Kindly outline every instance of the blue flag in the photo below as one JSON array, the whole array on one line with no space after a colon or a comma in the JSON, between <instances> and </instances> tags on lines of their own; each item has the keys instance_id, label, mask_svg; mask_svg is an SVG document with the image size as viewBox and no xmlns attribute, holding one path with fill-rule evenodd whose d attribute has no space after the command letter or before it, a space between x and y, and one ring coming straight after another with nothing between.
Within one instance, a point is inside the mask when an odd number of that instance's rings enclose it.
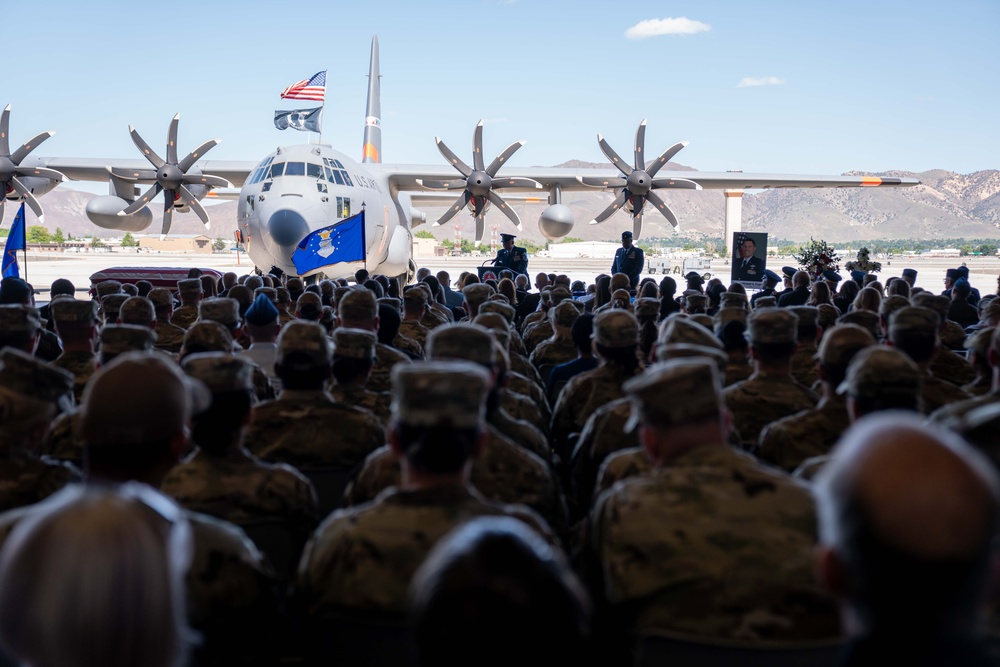
<instances>
[{"instance_id":1,"label":"blue flag","mask_svg":"<svg viewBox=\"0 0 1000 667\"><path fill-rule=\"evenodd\" d=\"M313 274L325 267L340 263L366 260L365 223L363 209L360 213L330 226L313 231L299 243L291 258L299 275L303 277Z\"/></svg>"},{"instance_id":2,"label":"blue flag","mask_svg":"<svg viewBox=\"0 0 1000 667\"><path fill-rule=\"evenodd\" d=\"M16 253L19 250L26 250L25 205L23 201L15 217L7 239L2 262L2 277L19 277L19 267L17 262Z\"/></svg>"}]
</instances>

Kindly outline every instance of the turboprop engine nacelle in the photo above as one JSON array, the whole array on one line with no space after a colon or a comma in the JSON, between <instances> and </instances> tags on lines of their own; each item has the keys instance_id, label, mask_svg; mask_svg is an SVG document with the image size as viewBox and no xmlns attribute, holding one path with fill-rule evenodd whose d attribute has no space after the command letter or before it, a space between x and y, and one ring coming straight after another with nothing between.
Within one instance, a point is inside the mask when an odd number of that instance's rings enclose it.
<instances>
[{"instance_id":1,"label":"turboprop engine nacelle","mask_svg":"<svg viewBox=\"0 0 1000 667\"><path fill-rule=\"evenodd\" d=\"M86 204L86 213L91 222L100 227L105 229L132 232L140 232L149 227L153 219L152 213L148 207L144 207L133 214L124 216L117 215L132 203L115 195L96 196Z\"/></svg>"},{"instance_id":2,"label":"turboprop engine nacelle","mask_svg":"<svg viewBox=\"0 0 1000 667\"><path fill-rule=\"evenodd\" d=\"M539 230L543 236L550 240L556 240L569 234L574 225L574 216L572 210L567 206L563 204L552 204L545 209L540 216L539 221Z\"/></svg>"}]
</instances>

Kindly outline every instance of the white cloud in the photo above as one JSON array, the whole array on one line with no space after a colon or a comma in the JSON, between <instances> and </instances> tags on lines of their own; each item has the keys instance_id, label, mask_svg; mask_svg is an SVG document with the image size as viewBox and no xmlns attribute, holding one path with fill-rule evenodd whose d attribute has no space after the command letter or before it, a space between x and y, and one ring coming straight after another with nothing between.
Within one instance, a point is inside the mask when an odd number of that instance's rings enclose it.
<instances>
[{"instance_id":1,"label":"white cloud","mask_svg":"<svg viewBox=\"0 0 1000 667\"><path fill-rule=\"evenodd\" d=\"M763 86L782 85L786 83L784 79L772 76L765 77L745 77L738 83L737 87L754 87Z\"/></svg>"},{"instance_id":2,"label":"white cloud","mask_svg":"<svg viewBox=\"0 0 1000 667\"><path fill-rule=\"evenodd\" d=\"M627 39L634 40L639 40L662 35L684 35L710 31L711 26L703 22L682 17L676 18L650 19L641 21L624 32Z\"/></svg>"}]
</instances>

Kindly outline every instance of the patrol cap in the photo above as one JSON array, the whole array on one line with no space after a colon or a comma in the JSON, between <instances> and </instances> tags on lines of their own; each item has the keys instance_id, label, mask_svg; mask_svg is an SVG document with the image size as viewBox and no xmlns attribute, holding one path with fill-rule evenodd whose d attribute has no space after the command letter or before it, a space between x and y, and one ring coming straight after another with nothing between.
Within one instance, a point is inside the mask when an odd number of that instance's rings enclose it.
<instances>
[{"instance_id":1,"label":"patrol cap","mask_svg":"<svg viewBox=\"0 0 1000 667\"><path fill-rule=\"evenodd\" d=\"M241 323L238 302L234 299L226 297L213 297L199 302L199 318L203 321L212 321L217 322L232 329L238 327Z\"/></svg>"},{"instance_id":2,"label":"patrol cap","mask_svg":"<svg viewBox=\"0 0 1000 667\"><path fill-rule=\"evenodd\" d=\"M413 364L397 364L391 371L392 397L391 409L395 419L405 425L423 428L445 426L461 429L473 429L481 426L485 418L485 404L491 381L490 374L479 365L467 361L445 360L436 360Z\"/></svg>"},{"instance_id":3,"label":"patrol cap","mask_svg":"<svg viewBox=\"0 0 1000 667\"><path fill-rule=\"evenodd\" d=\"M100 350L103 357L114 356L132 351L147 351L153 348L156 340L156 336L153 330L148 327L128 324L108 324L101 328L100 341Z\"/></svg>"},{"instance_id":4,"label":"patrol cap","mask_svg":"<svg viewBox=\"0 0 1000 667\"><path fill-rule=\"evenodd\" d=\"M492 301L501 302L499 303L509 304L510 302L509 298L503 294L496 293L491 295L487 303Z\"/></svg>"},{"instance_id":5,"label":"patrol cap","mask_svg":"<svg viewBox=\"0 0 1000 667\"><path fill-rule=\"evenodd\" d=\"M104 296L101 300L101 309L103 312L105 321L112 322L118 318L121 308L125 301L131 298L127 294L120 292Z\"/></svg>"},{"instance_id":6,"label":"patrol cap","mask_svg":"<svg viewBox=\"0 0 1000 667\"><path fill-rule=\"evenodd\" d=\"M478 324L447 324L434 328L427 337L425 349L427 359L436 361L445 360L463 360L473 362L488 368L493 368L495 361L493 349L494 338L488 329Z\"/></svg>"},{"instance_id":7,"label":"patrol cap","mask_svg":"<svg viewBox=\"0 0 1000 667\"><path fill-rule=\"evenodd\" d=\"M41 320L37 310L30 306L18 304L5 304L0 306L0 334L21 334L34 335L40 329Z\"/></svg>"},{"instance_id":8,"label":"patrol cap","mask_svg":"<svg viewBox=\"0 0 1000 667\"><path fill-rule=\"evenodd\" d=\"M415 286L404 291L403 296L403 301L420 306L426 306L429 299L428 294L424 289Z\"/></svg>"},{"instance_id":9,"label":"patrol cap","mask_svg":"<svg viewBox=\"0 0 1000 667\"><path fill-rule=\"evenodd\" d=\"M480 313L473 319L473 323L485 327L491 334L499 345L505 356L510 348L511 330L505 319L501 315L494 313ZM495 350L494 359L495 364L497 355Z\"/></svg>"},{"instance_id":10,"label":"patrol cap","mask_svg":"<svg viewBox=\"0 0 1000 667\"><path fill-rule=\"evenodd\" d=\"M713 331L718 335L731 321L739 321L745 325L748 315L748 311L740 308L722 308L713 317Z\"/></svg>"},{"instance_id":11,"label":"patrol cap","mask_svg":"<svg viewBox=\"0 0 1000 667\"><path fill-rule=\"evenodd\" d=\"M767 268L764 273L764 283L770 287L774 286L781 281L781 277L776 273Z\"/></svg>"},{"instance_id":12,"label":"patrol cap","mask_svg":"<svg viewBox=\"0 0 1000 667\"><path fill-rule=\"evenodd\" d=\"M319 324L301 321L293 321L285 325L278 337L275 363L289 370L311 370L330 364L332 353L330 342L325 331ZM357 291L369 293L374 303L374 296L368 289Z\"/></svg>"},{"instance_id":13,"label":"patrol cap","mask_svg":"<svg viewBox=\"0 0 1000 667\"><path fill-rule=\"evenodd\" d=\"M789 266L782 266L781 269L782 274L788 278L792 278L797 271L797 269L793 267Z\"/></svg>"},{"instance_id":14,"label":"patrol cap","mask_svg":"<svg viewBox=\"0 0 1000 667\"><path fill-rule=\"evenodd\" d=\"M94 324L97 320L97 305L95 301L89 300L78 300L70 298L59 298L51 303L50 310L52 318L57 324L69 323Z\"/></svg>"},{"instance_id":15,"label":"patrol cap","mask_svg":"<svg viewBox=\"0 0 1000 667\"><path fill-rule=\"evenodd\" d=\"M703 309L708 307L708 297L703 294L693 294L684 298L689 308Z\"/></svg>"},{"instance_id":16,"label":"patrol cap","mask_svg":"<svg viewBox=\"0 0 1000 667\"><path fill-rule=\"evenodd\" d=\"M306 320L315 321L320 319L323 310L323 306L321 296L313 292L306 291L301 293L296 302L296 311L299 317Z\"/></svg>"},{"instance_id":17,"label":"patrol cap","mask_svg":"<svg viewBox=\"0 0 1000 667\"><path fill-rule=\"evenodd\" d=\"M806 306L796 306L790 307L787 309L798 317L797 329L801 329L818 326L818 318L819 312L817 308L813 306Z\"/></svg>"},{"instance_id":18,"label":"patrol cap","mask_svg":"<svg viewBox=\"0 0 1000 667\"><path fill-rule=\"evenodd\" d=\"M181 364L187 374L203 383L213 394L236 392L254 392L253 366L243 357L222 352L207 352L188 355Z\"/></svg>"},{"instance_id":19,"label":"patrol cap","mask_svg":"<svg viewBox=\"0 0 1000 667\"><path fill-rule=\"evenodd\" d=\"M95 290L98 300L102 300L104 296L120 293L122 285L118 280L107 280L99 283L95 286Z\"/></svg>"},{"instance_id":20,"label":"patrol cap","mask_svg":"<svg viewBox=\"0 0 1000 667\"><path fill-rule=\"evenodd\" d=\"M210 351L231 352L233 348L233 341L230 331L225 327L217 322L211 321L196 321L186 331L182 348L182 352L205 352Z\"/></svg>"},{"instance_id":21,"label":"patrol cap","mask_svg":"<svg viewBox=\"0 0 1000 667\"><path fill-rule=\"evenodd\" d=\"M847 394L859 398L877 398L888 395L903 396L916 396L920 394L922 383L922 375L920 370L908 356L895 348L883 346L870 346L857 353L849 363L845 380L836 388L839 394Z\"/></svg>"},{"instance_id":22,"label":"patrol cap","mask_svg":"<svg viewBox=\"0 0 1000 667\"><path fill-rule=\"evenodd\" d=\"M203 287L200 279L196 278L191 278L177 281L178 291L181 296L195 296L203 292Z\"/></svg>"},{"instance_id":23,"label":"patrol cap","mask_svg":"<svg viewBox=\"0 0 1000 667\"><path fill-rule=\"evenodd\" d=\"M496 313L501 315L507 320L508 324L512 324L516 315L516 308L509 304L496 301L487 301L481 305L478 312L481 314L488 313ZM568 303L576 304L575 300Z\"/></svg>"},{"instance_id":24,"label":"patrol cap","mask_svg":"<svg viewBox=\"0 0 1000 667\"><path fill-rule=\"evenodd\" d=\"M356 359L373 360L375 356L377 337L373 332L366 330L342 327L337 329L333 332L334 356Z\"/></svg>"},{"instance_id":25,"label":"patrol cap","mask_svg":"<svg viewBox=\"0 0 1000 667\"><path fill-rule=\"evenodd\" d=\"M940 323L940 319L937 313L928 308L909 306L896 311L889 317L889 329L890 337L894 337L898 333L920 336L936 336Z\"/></svg>"},{"instance_id":26,"label":"patrol cap","mask_svg":"<svg viewBox=\"0 0 1000 667\"><path fill-rule=\"evenodd\" d=\"M836 283L839 283L842 279L839 273L831 269L826 269L822 273L824 280Z\"/></svg>"},{"instance_id":27,"label":"patrol cap","mask_svg":"<svg viewBox=\"0 0 1000 667\"><path fill-rule=\"evenodd\" d=\"M673 359L690 358L697 358L709 360L715 363L720 374L724 374L725 369L729 361L728 355L718 348L686 343L660 345L656 349L656 361L665 362Z\"/></svg>"},{"instance_id":28,"label":"patrol cap","mask_svg":"<svg viewBox=\"0 0 1000 667\"><path fill-rule=\"evenodd\" d=\"M877 344L876 340L869 331L857 325L847 324L832 329L825 334L821 342L816 356L822 364L837 365L846 365L861 350Z\"/></svg>"},{"instance_id":29,"label":"patrol cap","mask_svg":"<svg viewBox=\"0 0 1000 667\"><path fill-rule=\"evenodd\" d=\"M720 300L720 308L729 308L748 309L748 301L746 296L744 293L727 291L722 293Z\"/></svg>"},{"instance_id":30,"label":"patrol cap","mask_svg":"<svg viewBox=\"0 0 1000 667\"><path fill-rule=\"evenodd\" d=\"M290 293L303 292L305 289L304 283L302 279L297 277L291 277L287 279L285 287Z\"/></svg>"},{"instance_id":31,"label":"patrol cap","mask_svg":"<svg viewBox=\"0 0 1000 667\"><path fill-rule=\"evenodd\" d=\"M757 308L748 317L746 338L753 343L768 344L790 343L795 341L797 337L798 316L787 309L777 308Z\"/></svg>"},{"instance_id":32,"label":"patrol cap","mask_svg":"<svg viewBox=\"0 0 1000 667\"><path fill-rule=\"evenodd\" d=\"M73 375L63 369L47 364L20 350L7 346L0 351L0 388L8 390L14 394L58 405L62 409L70 406L74 380Z\"/></svg>"},{"instance_id":33,"label":"patrol cap","mask_svg":"<svg viewBox=\"0 0 1000 667\"><path fill-rule=\"evenodd\" d=\"M155 308L158 309L164 308L168 306L173 306L174 300L170 291L164 288L154 288L148 293L147 298L153 303Z\"/></svg>"},{"instance_id":34,"label":"patrol cap","mask_svg":"<svg viewBox=\"0 0 1000 667\"><path fill-rule=\"evenodd\" d=\"M687 343L711 347L722 350L723 346L721 341L710 331L690 318L675 314L663 320L660 324L658 343L662 345L681 343Z\"/></svg>"},{"instance_id":35,"label":"patrol cap","mask_svg":"<svg viewBox=\"0 0 1000 667\"><path fill-rule=\"evenodd\" d=\"M651 298L637 298L633 305L633 312L638 320L654 320L658 318L661 305L659 299Z\"/></svg>"},{"instance_id":36,"label":"patrol cap","mask_svg":"<svg viewBox=\"0 0 1000 667\"><path fill-rule=\"evenodd\" d=\"M762 308L766 308L777 307L777 298L773 296L763 296L755 299L754 304L754 310Z\"/></svg>"},{"instance_id":37,"label":"patrol cap","mask_svg":"<svg viewBox=\"0 0 1000 667\"><path fill-rule=\"evenodd\" d=\"M988 327L977 331L969 336L964 343L964 348L972 351L982 359L986 359L994 338L995 327ZM1000 346L1000 336L997 337L998 346ZM996 351L1000 354L1000 348Z\"/></svg>"},{"instance_id":38,"label":"patrol cap","mask_svg":"<svg viewBox=\"0 0 1000 667\"><path fill-rule=\"evenodd\" d=\"M385 305L390 307L395 313L399 314L401 311L401 303L400 299L393 297L382 297L377 299L377 305L380 306Z\"/></svg>"},{"instance_id":39,"label":"patrol cap","mask_svg":"<svg viewBox=\"0 0 1000 667\"><path fill-rule=\"evenodd\" d=\"M701 275L694 271L691 271L684 275L685 280L690 282L694 282L698 284L703 284L705 281Z\"/></svg>"},{"instance_id":40,"label":"patrol cap","mask_svg":"<svg viewBox=\"0 0 1000 667\"><path fill-rule=\"evenodd\" d=\"M244 317L248 324L255 326L264 326L277 321L279 313L276 307L265 294L259 294L250 306L246 311Z\"/></svg>"},{"instance_id":41,"label":"patrol cap","mask_svg":"<svg viewBox=\"0 0 1000 667\"><path fill-rule=\"evenodd\" d=\"M276 299L277 303L290 303L291 299L291 293L287 288L283 287L277 287L276 290Z\"/></svg>"},{"instance_id":42,"label":"patrol cap","mask_svg":"<svg viewBox=\"0 0 1000 667\"><path fill-rule=\"evenodd\" d=\"M367 289L351 289L337 302L337 314L341 320L349 322L366 322L376 319L378 312L378 305L374 293Z\"/></svg>"},{"instance_id":43,"label":"patrol cap","mask_svg":"<svg viewBox=\"0 0 1000 667\"><path fill-rule=\"evenodd\" d=\"M621 237L622 238L631 238L634 236L633 235L632 231L626 230L622 232Z\"/></svg>"},{"instance_id":44,"label":"patrol cap","mask_svg":"<svg viewBox=\"0 0 1000 667\"><path fill-rule=\"evenodd\" d=\"M626 310L620 309L609 309L598 314L594 317L592 338L596 344L610 348L627 348L638 344L638 322L633 314Z\"/></svg>"},{"instance_id":45,"label":"patrol cap","mask_svg":"<svg viewBox=\"0 0 1000 667\"><path fill-rule=\"evenodd\" d=\"M123 324L149 325L155 318L155 310L153 304L148 298L136 296L131 296L122 304L119 313L119 318Z\"/></svg>"},{"instance_id":46,"label":"patrol cap","mask_svg":"<svg viewBox=\"0 0 1000 667\"><path fill-rule=\"evenodd\" d=\"M245 316L246 312L252 304L254 299L253 292L247 287L243 285L234 285L226 294L228 298L235 299L238 303L241 316Z\"/></svg>"},{"instance_id":47,"label":"patrol cap","mask_svg":"<svg viewBox=\"0 0 1000 667\"><path fill-rule=\"evenodd\" d=\"M463 288L462 291L466 301L471 304L481 304L490 298L494 291L490 286L484 283L474 283Z\"/></svg>"},{"instance_id":48,"label":"patrol cap","mask_svg":"<svg viewBox=\"0 0 1000 667\"><path fill-rule=\"evenodd\" d=\"M511 234L507 233L501 233L500 236L502 240L502 241L513 240L516 238L516 235Z\"/></svg>"},{"instance_id":49,"label":"patrol cap","mask_svg":"<svg viewBox=\"0 0 1000 667\"><path fill-rule=\"evenodd\" d=\"M254 289L254 298L263 293L272 303L277 304L277 289L270 287L262 286Z\"/></svg>"},{"instance_id":50,"label":"patrol cap","mask_svg":"<svg viewBox=\"0 0 1000 667\"><path fill-rule=\"evenodd\" d=\"M902 276L911 278L916 279L918 272L911 268L904 268L902 272Z\"/></svg>"},{"instance_id":51,"label":"patrol cap","mask_svg":"<svg viewBox=\"0 0 1000 667\"><path fill-rule=\"evenodd\" d=\"M681 358L656 364L644 373L625 382L622 387L632 405L631 415L625 426L626 433L633 430L637 424L659 427L672 427L718 417L721 411L720 382L716 363L707 359Z\"/></svg>"},{"instance_id":52,"label":"patrol cap","mask_svg":"<svg viewBox=\"0 0 1000 667\"><path fill-rule=\"evenodd\" d=\"M704 313L690 314L688 319L701 326L708 331L714 331L714 323L712 317Z\"/></svg>"}]
</instances>

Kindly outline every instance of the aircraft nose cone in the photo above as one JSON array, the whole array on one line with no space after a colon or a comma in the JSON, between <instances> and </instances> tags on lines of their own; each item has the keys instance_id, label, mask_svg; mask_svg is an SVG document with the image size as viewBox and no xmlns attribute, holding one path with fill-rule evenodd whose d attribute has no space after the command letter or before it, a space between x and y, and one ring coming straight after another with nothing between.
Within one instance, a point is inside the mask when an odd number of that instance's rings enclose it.
<instances>
[{"instance_id":1,"label":"aircraft nose cone","mask_svg":"<svg viewBox=\"0 0 1000 667\"><path fill-rule=\"evenodd\" d=\"M271 238L278 244L284 246L292 246L298 244L309 232L309 228L303 215L296 211L288 209L280 209L272 214L268 220L267 227Z\"/></svg>"}]
</instances>

